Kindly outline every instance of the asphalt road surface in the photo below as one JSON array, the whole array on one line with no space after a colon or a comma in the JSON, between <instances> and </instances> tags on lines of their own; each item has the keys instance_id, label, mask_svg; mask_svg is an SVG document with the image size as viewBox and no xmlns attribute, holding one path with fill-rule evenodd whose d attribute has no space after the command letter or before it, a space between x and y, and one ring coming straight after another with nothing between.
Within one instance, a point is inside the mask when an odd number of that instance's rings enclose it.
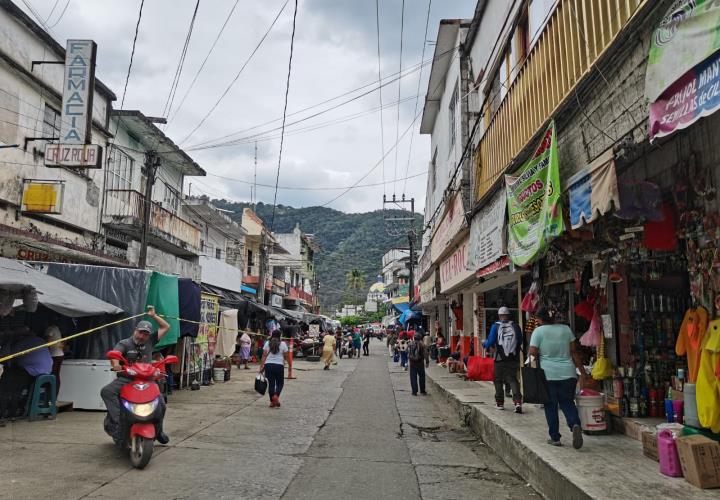
<instances>
[{"instance_id":1,"label":"asphalt road surface","mask_svg":"<svg viewBox=\"0 0 720 500\"><path fill-rule=\"evenodd\" d=\"M298 360L295 364L296 379L286 381L280 409L268 409L267 398L259 398L251 386L256 371L233 370L231 381L194 391L180 391L171 396L165 426L172 439L168 446L158 446L150 465L143 471L132 470L126 457L110 443L102 431L102 413L78 411L60 414L56 421L19 422L0 429L0 498L25 499L33 498L246 499L266 498L307 499L454 499L480 495L494 499L538 497L536 493L502 463L500 459L470 432L433 396L411 396L408 374L390 361L383 343L372 341L370 357L341 361L329 371L322 370L320 364Z\"/></svg>"}]
</instances>

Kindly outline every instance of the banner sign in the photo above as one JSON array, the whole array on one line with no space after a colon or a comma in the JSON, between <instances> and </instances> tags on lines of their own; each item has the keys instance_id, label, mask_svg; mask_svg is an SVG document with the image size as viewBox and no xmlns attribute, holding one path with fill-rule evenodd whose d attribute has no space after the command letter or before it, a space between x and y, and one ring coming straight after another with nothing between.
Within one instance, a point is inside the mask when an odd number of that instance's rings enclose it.
<instances>
[{"instance_id":1,"label":"banner sign","mask_svg":"<svg viewBox=\"0 0 720 500\"><path fill-rule=\"evenodd\" d=\"M562 233L564 228L560 195L559 166L555 125L554 120L547 129L531 159L519 169L516 176L505 175L508 212L508 255L513 263L520 266L525 266L532 263L543 254L551 241Z\"/></svg>"},{"instance_id":2,"label":"banner sign","mask_svg":"<svg viewBox=\"0 0 720 500\"><path fill-rule=\"evenodd\" d=\"M66 47L65 70L61 116L60 139L60 144L89 144L91 140L91 127L92 111L95 77L95 62L97 47L93 40L68 40Z\"/></svg>"},{"instance_id":3,"label":"banner sign","mask_svg":"<svg viewBox=\"0 0 720 500\"><path fill-rule=\"evenodd\" d=\"M504 255L506 251L505 238L505 215L507 202L505 190L501 189L493 197L472 220L470 232L470 252L468 258L468 268L475 270L482 268L494 262Z\"/></svg>"},{"instance_id":4,"label":"banner sign","mask_svg":"<svg viewBox=\"0 0 720 500\"><path fill-rule=\"evenodd\" d=\"M44 163L47 167L98 168L102 168L102 149L99 145L87 144L58 144L48 143L45 148Z\"/></svg>"},{"instance_id":5,"label":"banner sign","mask_svg":"<svg viewBox=\"0 0 720 500\"><path fill-rule=\"evenodd\" d=\"M430 248L432 263L437 260L451 243L462 227L464 220L464 211L461 193L457 192L450 200L447 210L437 226L431 240Z\"/></svg>"},{"instance_id":6,"label":"banner sign","mask_svg":"<svg viewBox=\"0 0 720 500\"><path fill-rule=\"evenodd\" d=\"M568 184L570 211L570 221L572 229L576 229L595 220L599 216L603 215L614 209L620 209L620 199L617 182L613 153L612 148L601 155L586 168L571 176L568 180Z\"/></svg>"},{"instance_id":7,"label":"banner sign","mask_svg":"<svg viewBox=\"0 0 720 500\"><path fill-rule=\"evenodd\" d=\"M649 134L651 140L668 135L676 130L686 128L701 118L715 112L720 106L720 51L689 71L673 84L654 102L650 103Z\"/></svg>"},{"instance_id":8,"label":"banner sign","mask_svg":"<svg viewBox=\"0 0 720 500\"><path fill-rule=\"evenodd\" d=\"M689 71L720 49L720 3L716 0L675 0L652 35L645 84L645 95L651 103L656 101L668 88Z\"/></svg>"},{"instance_id":9,"label":"banner sign","mask_svg":"<svg viewBox=\"0 0 720 500\"><path fill-rule=\"evenodd\" d=\"M465 238L459 245L457 249L444 260L440 266L440 271L441 293L447 293L448 290L463 282L466 278L474 276L473 272L468 270L467 262L469 239Z\"/></svg>"}]
</instances>

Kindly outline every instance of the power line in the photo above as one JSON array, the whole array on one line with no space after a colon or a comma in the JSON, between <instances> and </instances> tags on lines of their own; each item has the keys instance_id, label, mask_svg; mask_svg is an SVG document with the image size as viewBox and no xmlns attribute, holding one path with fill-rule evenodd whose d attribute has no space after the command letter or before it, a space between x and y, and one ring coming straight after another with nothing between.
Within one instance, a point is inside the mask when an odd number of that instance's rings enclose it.
<instances>
[{"instance_id":1,"label":"power line","mask_svg":"<svg viewBox=\"0 0 720 500\"><path fill-rule=\"evenodd\" d=\"M277 200L277 195L283 148L286 117L289 91L294 47L294 42L296 27L296 21L298 6L298 0L295 0L292 28L289 58L285 93L283 113L282 128L280 140L278 163L275 185L275 189L271 222L270 229L272 231L274 227L274 223Z\"/></svg>"},{"instance_id":2,"label":"power line","mask_svg":"<svg viewBox=\"0 0 720 500\"><path fill-rule=\"evenodd\" d=\"M170 91L163 110L162 115L167 117L170 114L183 69L191 37L193 31L200 0L197 0L190 23L176 71L171 86Z\"/></svg>"},{"instance_id":3,"label":"power line","mask_svg":"<svg viewBox=\"0 0 720 500\"><path fill-rule=\"evenodd\" d=\"M290 0L286 0L278 12L270 25L253 50L243 64L233 79L218 99L201 120L178 144L181 144L185 142L202 126L207 119L214 111L231 89L248 64L262 45L284 10L289 1Z\"/></svg>"},{"instance_id":4,"label":"power line","mask_svg":"<svg viewBox=\"0 0 720 500\"><path fill-rule=\"evenodd\" d=\"M132 68L133 62L139 30L141 20L142 16L142 12L144 4L144 0L141 0L133 41L132 46L129 64L125 81L124 88L121 101L120 109L123 109L127 89Z\"/></svg>"},{"instance_id":5,"label":"power line","mask_svg":"<svg viewBox=\"0 0 720 500\"><path fill-rule=\"evenodd\" d=\"M202 63L195 74L177 109L175 111L173 115L168 122L168 124L175 118L184 104L185 101L205 66L208 60L232 16L240 0L236 0L226 18L216 37Z\"/></svg>"},{"instance_id":6,"label":"power line","mask_svg":"<svg viewBox=\"0 0 720 500\"><path fill-rule=\"evenodd\" d=\"M57 20L48 28L53 28L58 25L64 16L67 10L71 0L67 0L67 1Z\"/></svg>"},{"instance_id":7,"label":"power line","mask_svg":"<svg viewBox=\"0 0 720 500\"><path fill-rule=\"evenodd\" d=\"M385 151L384 140L384 135L383 112L382 113L383 104L382 96L381 61L380 26L379 13L379 0L376 0L376 17L377 39L377 49L378 71L378 90L380 106L380 121L381 143L381 155L383 155L382 166L383 191L385 195L385 166L384 155Z\"/></svg>"},{"instance_id":8,"label":"power line","mask_svg":"<svg viewBox=\"0 0 720 500\"><path fill-rule=\"evenodd\" d=\"M49 13L45 19L44 22L47 23L54 12L56 8L59 3L59 0L55 0L55 1Z\"/></svg>"},{"instance_id":9,"label":"power line","mask_svg":"<svg viewBox=\"0 0 720 500\"><path fill-rule=\"evenodd\" d=\"M402 62L403 48L404 18L404 10L405 0L402 0L401 13L400 41L399 62L399 67L400 77L398 80L398 99L396 125L396 143L398 142L400 119L400 105L399 103L401 95ZM394 180L397 180L397 171L398 149L396 146L395 151L394 174ZM395 192L395 182L393 185L393 195Z\"/></svg>"},{"instance_id":10,"label":"power line","mask_svg":"<svg viewBox=\"0 0 720 500\"><path fill-rule=\"evenodd\" d=\"M428 5L425 28L423 39L423 46L421 58L421 62L424 60L427 43L426 43L431 10L432 0L428 0ZM405 181L403 185L402 194L404 194L407 184L407 177L411 160L414 135L414 129L411 135L405 174ZM418 78L418 85L415 103L414 114L417 114L417 109L419 101L420 90L422 81L422 68Z\"/></svg>"}]
</instances>

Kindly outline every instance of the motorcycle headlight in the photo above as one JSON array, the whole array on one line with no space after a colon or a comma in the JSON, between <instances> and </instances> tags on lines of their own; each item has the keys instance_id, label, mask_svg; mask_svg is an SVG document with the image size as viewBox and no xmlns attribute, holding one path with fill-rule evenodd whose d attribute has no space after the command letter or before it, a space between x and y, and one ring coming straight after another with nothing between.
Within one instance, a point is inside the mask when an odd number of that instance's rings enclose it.
<instances>
[{"instance_id":1,"label":"motorcycle headlight","mask_svg":"<svg viewBox=\"0 0 720 500\"><path fill-rule=\"evenodd\" d=\"M148 417L156 410L160 400L156 399L152 401L147 403L132 403L127 401L123 401L123 404L127 410L136 415L140 417Z\"/></svg>"}]
</instances>

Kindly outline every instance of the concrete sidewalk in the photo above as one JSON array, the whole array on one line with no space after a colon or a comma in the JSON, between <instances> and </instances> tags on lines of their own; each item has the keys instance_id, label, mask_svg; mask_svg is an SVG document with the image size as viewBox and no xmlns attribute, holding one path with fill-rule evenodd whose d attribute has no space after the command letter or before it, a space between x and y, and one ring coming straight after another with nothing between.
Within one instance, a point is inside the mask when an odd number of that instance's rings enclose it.
<instances>
[{"instance_id":1,"label":"concrete sidewalk","mask_svg":"<svg viewBox=\"0 0 720 500\"><path fill-rule=\"evenodd\" d=\"M432 366L427 372L430 384L457 411L467 424L488 445L516 472L547 498L556 499L597 498L602 499L655 498L702 499L719 497L718 490L701 490L681 478L670 478L659 473L659 464L643 455L641 443L624 435L616 434L584 437L584 447L580 450L572 449L570 434L560 413L561 429L565 446L557 448L547 444L547 427L543 410L535 405L524 405L524 414L516 414L510 410L499 411L494 408L494 388L492 383L467 381L439 366Z\"/></svg>"}]
</instances>

